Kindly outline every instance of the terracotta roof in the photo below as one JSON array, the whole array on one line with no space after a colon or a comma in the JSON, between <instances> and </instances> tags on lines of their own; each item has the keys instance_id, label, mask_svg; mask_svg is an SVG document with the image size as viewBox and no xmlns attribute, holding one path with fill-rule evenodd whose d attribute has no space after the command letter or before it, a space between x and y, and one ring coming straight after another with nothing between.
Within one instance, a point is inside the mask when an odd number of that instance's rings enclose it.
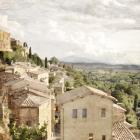
<instances>
[{"instance_id":1,"label":"terracotta roof","mask_svg":"<svg viewBox=\"0 0 140 140\"><path fill-rule=\"evenodd\" d=\"M0 134L5 134L5 132L2 125L1 127L0 125Z\"/></svg>"},{"instance_id":2,"label":"terracotta roof","mask_svg":"<svg viewBox=\"0 0 140 140\"><path fill-rule=\"evenodd\" d=\"M32 73L37 75L46 73L47 75L49 72L49 71L42 68L40 68L36 70L29 70L28 73Z\"/></svg>"},{"instance_id":3,"label":"terracotta roof","mask_svg":"<svg viewBox=\"0 0 140 140\"><path fill-rule=\"evenodd\" d=\"M117 104L113 104L113 108L115 108L124 112L126 112L126 109L123 108Z\"/></svg>"},{"instance_id":4,"label":"terracotta roof","mask_svg":"<svg viewBox=\"0 0 140 140\"><path fill-rule=\"evenodd\" d=\"M93 94L107 98L114 101L117 101L117 99L100 90L87 86L83 86L78 88L77 88L73 90L67 92L58 96L57 99L58 104L64 104L70 101L74 100L78 98L87 96L88 95L95 95Z\"/></svg>"},{"instance_id":5,"label":"terracotta roof","mask_svg":"<svg viewBox=\"0 0 140 140\"><path fill-rule=\"evenodd\" d=\"M116 122L115 124L114 122L113 129L113 134L114 140L136 140L135 136L133 134L129 129L124 122Z\"/></svg>"},{"instance_id":6,"label":"terracotta roof","mask_svg":"<svg viewBox=\"0 0 140 140\"><path fill-rule=\"evenodd\" d=\"M26 96L28 97L21 97L17 99L14 100L14 103L19 106L22 107L37 107L47 102L49 102L49 99L42 97L31 95Z\"/></svg>"},{"instance_id":7,"label":"terracotta roof","mask_svg":"<svg viewBox=\"0 0 140 140\"><path fill-rule=\"evenodd\" d=\"M6 83L5 86L10 86L12 91L13 90L14 90L26 87L30 89L35 90L39 92L45 93L46 94L50 94L50 90L48 88L46 84L39 82L30 78L23 78L25 79L14 80Z\"/></svg>"},{"instance_id":8,"label":"terracotta roof","mask_svg":"<svg viewBox=\"0 0 140 140\"><path fill-rule=\"evenodd\" d=\"M5 72L0 72L0 79L5 81L2 82L7 82L12 81L18 79L19 79L19 75L18 77L17 75Z\"/></svg>"}]
</instances>

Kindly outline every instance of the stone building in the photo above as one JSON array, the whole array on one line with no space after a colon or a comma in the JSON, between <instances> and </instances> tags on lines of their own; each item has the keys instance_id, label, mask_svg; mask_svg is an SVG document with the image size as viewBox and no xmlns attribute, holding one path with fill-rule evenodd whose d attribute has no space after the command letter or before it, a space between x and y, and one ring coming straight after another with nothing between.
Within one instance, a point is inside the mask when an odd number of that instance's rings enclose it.
<instances>
[{"instance_id":1,"label":"stone building","mask_svg":"<svg viewBox=\"0 0 140 140\"><path fill-rule=\"evenodd\" d=\"M45 70L41 68L40 68L36 70L30 70L27 72L28 76L32 78L40 81L41 82L42 82L46 83L47 87L49 84L49 71Z\"/></svg>"},{"instance_id":2,"label":"stone building","mask_svg":"<svg viewBox=\"0 0 140 140\"><path fill-rule=\"evenodd\" d=\"M11 46L23 46L23 43L20 41L13 38L11 38Z\"/></svg>"},{"instance_id":3,"label":"stone building","mask_svg":"<svg viewBox=\"0 0 140 140\"><path fill-rule=\"evenodd\" d=\"M24 42L24 43L20 41L13 38L12 37L10 43L11 41L10 45L11 43L11 47L14 51L15 50L18 48L20 48L20 49L22 56L27 58L29 53L29 49L27 43Z\"/></svg>"},{"instance_id":4,"label":"stone building","mask_svg":"<svg viewBox=\"0 0 140 140\"><path fill-rule=\"evenodd\" d=\"M9 115L10 111L8 107L8 99L7 95L3 94L3 89L2 91L3 86L6 82L14 80L18 78L18 77L10 73L6 73L3 71L1 72L0 73L0 123L1 121L0 126L0 140L10 140L9 127L8 129L9 119Z\"/></svg>"},{"instance_id":5,"label":"stone building","mask_svg":"<svg viewBox=\"0 0 140 140\"><path fill-rule=\"evenodd\" d=\"M16 121L18 125L25 124L31 127L35 126L33 125L38 125L42 126L45 122L47 124L48 136L48 140L51 140L53 128L52 122L53 114L53 110L54 98L51 90L48 89L46 85L36 81L32 79L18 79L20 80L16 80L8 82L3 86L3 89L8 96L8 106L11 111L10 117L10 121Z\"/></svg>"},{"instance_id":6,"label":"stone building","mask_svg":"<svg viewBox=\"0 0 140 140\"><path fill-rule=\"evenodd\" d=\"M0 29L0 52L7 51L11 51L10 38L10 33L4 31Z\"/></svg>"},{"instance_id":7,"label":"stone building","mask_svg":"<svg viewBox=\"0 0 140 140\"><path fill-rule=\"evenodd\" d=\"M27 77L27 72L30 71L35 71L39 69L39 67L29 64L31 63L25 62L17 62L11 65L12 66L7 66L5 69L6 72L12 73L18 75L22 77Z\"/></svg>"},{"instance_id":8,"label":"stone building","mask_svg":"<svg viewBox=\"0 0 140 140\"><path fill-rule=\"evenodd\" d=\"M126 123L126 119L125 114L126 110L120 106L116 104L113 104L113 130L112 134L113 140L136 140L136 139L132 132L130 131L133 126L127 122Z\"/></svg>"},{"instance_id":9,"label":"stone building","mask_svg":"<svg viewBox=\"0 0 140 140\"><path fill-rule=\"evenodd\" d=\"M54 92L56 96L60 94L63 94L65 90L65 73L62 71L57 71L55 77L54 75L54 79L50 85L53 89L54 87Z\"/></svg>"},{"instance_id":10,"label":"stone building","mask_svg":"<svg viewBox=\"0 0 140 140\"><path fill-rule=\"evenodd\" d=\"M104 92L87 86L83 86L60 95L57 98L57 103L59 107L60 111L60 118L61 136L61 140L73 140L71 139L80 140L136 140L134 136L129 129L125 124L125 119L124 114L125 110L116 104L117 100L115 98ZM121 133L121 136L118 134Z\"/></svg>"}]
</instances>

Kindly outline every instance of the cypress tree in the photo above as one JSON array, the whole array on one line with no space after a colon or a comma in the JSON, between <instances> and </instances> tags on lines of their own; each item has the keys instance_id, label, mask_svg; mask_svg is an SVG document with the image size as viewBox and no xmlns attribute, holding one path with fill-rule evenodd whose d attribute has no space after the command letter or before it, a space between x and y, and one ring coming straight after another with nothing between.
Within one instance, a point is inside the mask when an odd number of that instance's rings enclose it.
<instances>
[{"instance_id":1,"label":"cypress tree","mask_svg":"<svg viewBox=\"0 0 140 140\"><path fill-rule=\"evenodd\" d=\"M46 56L45 59L45 68L48 68L48 61Z\"/></svg>"},{"instance_id":2,"label":"cypress tree","mask_svg":"<svg viewBox=\"0 0 140 140\"><path fill-rule=\"evenodd\" d=\"M31 60L32 56L32 50L30 46L29 51L29 57Z\"/></svg>"},{"instance_id":3,"label":"cypress tree","mask_svg":"<svg viewBox=\"0 0 140 140\"><path fill-rule=\"evenodd\" d=\"M136 93L134 100L134 110L135 112L138 106L138 95Z\"/></svg>"}]
</instances>

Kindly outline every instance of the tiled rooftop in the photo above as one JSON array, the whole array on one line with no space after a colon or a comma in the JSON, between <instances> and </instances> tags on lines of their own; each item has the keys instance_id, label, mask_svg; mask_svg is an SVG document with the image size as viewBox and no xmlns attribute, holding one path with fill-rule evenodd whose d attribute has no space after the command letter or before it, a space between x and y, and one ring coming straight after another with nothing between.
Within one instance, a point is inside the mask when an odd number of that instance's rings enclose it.
<instances>
[{"instance_id":1,"label":"tiled rooftop","mask_svg":"<svg viewBox=\"0 0 140 140\"><path fill-rule=\"evenodd\" d=\"M22 107L36 107L40 106L40 105L45 103L50 101L49 100L49 99L43 97L32 95L28 95L25 97L21 97L17 99L14 100L14 103L19 106Z\"/></svg>"},{"instance_id":2,"label":"tiled rooftop","mask_svg":"<svg viewBox=\"0 0 140 140\"><path fill-rule=\"evenodd\" d=\"M133 134L129 129L124 122L116 122L115 124L114 122L113 129L113 135L114 139L112 140L136 140L135 136Z\"/></svg>"},{"instance_id":3,"label":"tiled rooftop","mask_svg":"<svg viewBox=\"0 0 140 140\"><path fill-rule=\"evenodd\" d=\"M114 101L116 101L118 100L108 94L100 90L87 86L83 86L78 88L77 88L73 90L66 92L66 94L62 94L57 97L58 104L63 104L72 100L74 100L80 97L84 97L85 96L94 94L100 96L110 99Z\"/></svg>"}]
</instances>

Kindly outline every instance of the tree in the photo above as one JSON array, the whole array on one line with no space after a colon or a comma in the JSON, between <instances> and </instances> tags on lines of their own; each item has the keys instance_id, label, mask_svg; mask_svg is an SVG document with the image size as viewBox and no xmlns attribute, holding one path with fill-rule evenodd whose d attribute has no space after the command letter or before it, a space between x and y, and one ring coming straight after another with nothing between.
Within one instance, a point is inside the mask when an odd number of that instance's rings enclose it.
<instances>
[{"instance_id":1,"label":"tree","mask_svg":"<svg viewBox=\"0 0 140 140\"><path fill-rule=\"evenodd\" d=\"M4 60L7 64L11 64L11 60L12 61L14 57L14 53L10 52L5 52L4 55Z\"/></svg>"},{"instance_id":2,"label":"tree","mask_svg":"<svg viewBox=\"0 0 140 140\"><path fill-rule=\"evenodd\" d=\"M25 41L23 44L24 47L28 47L27 43Z\"/></svg>"},{"instance_id":3,"label":"tree","mask_svg":"<svg viewBox=\"0 0 140 140\"><path fill-rule=\"evenodd\" d=\"M29 127L26 125L17 126L16 123L12 123L14 124L10 124L10 132L13 140L45 140L47 137L47 124L44 123L44 125L40 127L39 126Z\"/></svg>"},{"instance_id":4,"label":"tree","mask_svg":"<svg viewBox=\"0 0 140 140\"><path fill-rule=\"evenodd\" d=\"M48 60L46 56L45 59L45 68L48 68Z\"/></svg>"},{"instance_id":5,"label":"tree","mask_svg":"<svg viewBox=\"0 0 140 140\"><path fill-rule=\"evenodd\" d=\"M50 63L53 64L58 64L59 62L59 61L56 57L52 57L50 60Z\"/></svg>"},{"instance_id":6,"label":"tree","mask_svg":"<svg viewBox=\"0 0 140 140\"><path fill-rule=\"evenodd\" d=\"M72 89L73 87L72 83L70 81L66 81L65 84L66 91L68 91Z\"/></svg>"},{"instance_id":7,"label":"tree","mask_svg":"<svg viewBox=\"0 0 140 140\"><path fill-rule=\"evenodd\" d=\"M134 100L134 109L136 112L136 110L138 106L138 95L136 93Z\"/></svg>"},{"instance_id":8,"label":"tree","mask_svg":"<svg viewBox=\"0 0 140 140\"><path fill-rule=\"evenodd\" d=\"M29 51L29 57L31 60L32 56L32 48L30 46Z\"/></svg>"},{"instance_id":9,"label":"tree","mask_svg":"<svg viewBox=\"0 0 140 140\"><path fill-rule=\"evenodd\" d=\"M42 59L37 55L39 54L34 53L36 54L33 54L31 58L32 62L33 63L37 65L42 67L43 65Z\"/></svg>"}]
</instances>

